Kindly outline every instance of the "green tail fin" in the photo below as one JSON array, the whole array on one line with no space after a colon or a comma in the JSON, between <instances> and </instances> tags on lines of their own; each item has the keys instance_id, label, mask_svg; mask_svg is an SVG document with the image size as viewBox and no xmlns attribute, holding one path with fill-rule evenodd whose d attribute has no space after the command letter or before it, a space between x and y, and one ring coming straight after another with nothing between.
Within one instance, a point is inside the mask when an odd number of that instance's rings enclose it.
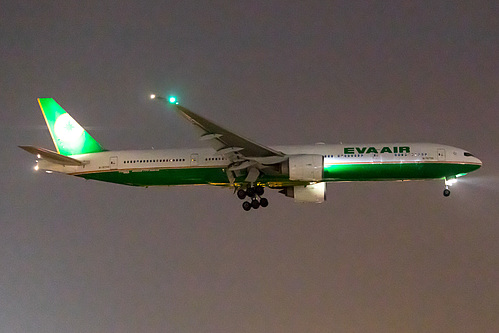
<instances>
[{"instance_id":1,"label":"green tail fin","mask_svg":"<svg viewBox=\"0 0 499 333\"><path fill-rule=\"evenodd\" d=\"M66 156L73 155L100 152L104 151L100 144L83 129L53 98L39 98L38 101L51 135L53 141L58 153Z\"/></svg>"}]
</instances>

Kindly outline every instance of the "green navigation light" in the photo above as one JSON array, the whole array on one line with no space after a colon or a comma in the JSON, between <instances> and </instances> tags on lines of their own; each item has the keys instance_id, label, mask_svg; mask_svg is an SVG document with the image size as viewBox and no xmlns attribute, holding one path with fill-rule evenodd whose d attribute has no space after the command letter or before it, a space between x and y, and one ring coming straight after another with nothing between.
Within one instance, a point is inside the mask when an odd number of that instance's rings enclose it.
<instances>
[{"instance_id":1,"label":"green navigation light","mask_svg":"<svg viewBox=\"0 0 499 333\"><path fill-rule=\"evenodd\" d=\"M166 101L171 104L180 104L175 96L170 96L167 98L160 96L159 96L155 94L150 94L150 99L155 100L159 100Z\"/></svg>"}]
</instances>

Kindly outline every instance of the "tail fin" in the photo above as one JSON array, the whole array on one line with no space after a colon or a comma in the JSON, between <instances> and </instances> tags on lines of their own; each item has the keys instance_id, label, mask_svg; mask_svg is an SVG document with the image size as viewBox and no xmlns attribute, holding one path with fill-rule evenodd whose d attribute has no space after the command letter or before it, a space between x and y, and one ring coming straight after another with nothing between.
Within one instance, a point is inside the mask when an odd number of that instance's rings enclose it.
<instances>
[{"instance_id":1,"label":"tail fin","mask_svg":"<svg viewBox=\"0 0 499 333\"><path fill-rule=\"evenodd\" d=\"M39 98L38 101L51 135L53 141L58 153L66 156L73 155L100 152L104 151L100 144L83 129L53 98Z\"/></svg>"}]
</instances>

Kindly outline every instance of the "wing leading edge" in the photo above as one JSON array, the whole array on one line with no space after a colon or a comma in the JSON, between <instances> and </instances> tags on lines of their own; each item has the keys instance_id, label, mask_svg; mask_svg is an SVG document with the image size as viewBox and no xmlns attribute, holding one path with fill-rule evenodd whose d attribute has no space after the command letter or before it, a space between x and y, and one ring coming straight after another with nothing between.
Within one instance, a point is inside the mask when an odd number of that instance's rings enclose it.
<instances>
[{"instance_id":1,"label":"wing leading edge","mask_svg":"<svg viewBox=\"0 0 499 333\"><path fill-rule=\"evenodd\" d=\"M236 177L246 174L245 183L252 184L256 182L261 173L267 174L276 172L270 167L275 164L280 163L288 159L288 156L281 152L255 142L232 132L178 104L175 99L170 98L169 102L179 113L196 127L201 132L200 140L206 141L221 155L227 158L231 163L226 171L230 183L234 184ZM166 101L166 98L153 95L150 98Z\"/></svg>"},{"instance_id":2,"label":"wing leading edge","mask_svg":"<svg viewBox=\"0 0 499 333\"><path fill-rule=\"evenodd\" d=\"M173 104L180 114L201 130L201 136L199 140L208 141L213 148L221 155L225 155L232 160L244 160L250 158L283 157L283 153L270 148L250 140L232 132L212 122L184 107L177 104Z\"/></svg>"}]
</instances>

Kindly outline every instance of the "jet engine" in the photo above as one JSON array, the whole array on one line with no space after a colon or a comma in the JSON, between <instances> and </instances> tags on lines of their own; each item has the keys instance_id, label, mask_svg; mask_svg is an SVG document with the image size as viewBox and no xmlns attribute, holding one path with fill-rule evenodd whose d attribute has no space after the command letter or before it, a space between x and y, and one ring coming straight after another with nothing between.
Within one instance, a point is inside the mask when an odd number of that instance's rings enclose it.
<instances>
[{"instance_id":1,"label":"jet engine","mask_svg":"<svg viewBox=\"0 0 499 333\"><path fill-rule=\"evenodd\" d=\"M324 159L322 155L308 154L303 154L301 155L293 155L289 156L289 159L282 164L282 173L288 175L290 180L313 181L322 181L323 177L324 163Z\"/></svg>"}]
</instances>

